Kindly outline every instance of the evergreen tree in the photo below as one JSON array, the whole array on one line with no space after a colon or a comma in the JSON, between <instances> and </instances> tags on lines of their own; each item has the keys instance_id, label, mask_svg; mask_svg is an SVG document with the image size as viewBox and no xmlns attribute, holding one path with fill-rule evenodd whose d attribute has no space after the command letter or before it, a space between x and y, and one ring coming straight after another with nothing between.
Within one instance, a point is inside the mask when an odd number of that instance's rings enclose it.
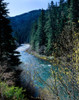
<instances>
[{"instance_id":1,"label":"evergreen tree","mask_svg":"<svg viewBox=\"0 0 79 100\"><path fill-rule=\"evenodd\" d=\"M70 24L70 26L75 23L77 28L79 27L79 22L78 24L79 16L79 0L68 0L68 24Z\"/></svg>"},{"instance_id":2,"label":"evergreen tree","mask_svg":"<svg viewBox=\"0 0 79 100\"><path fill-rule=\"evenodd\" d=\"M31 41L32 49L35 50L35 46L36 38L36 32L38 27L37 22L36 20L33 24L31 32Z\"/></svg>"},{"instance_id":3,"label":"evergreen tree","mask_svg":"<svg viewBox=\"0 0 79 100\"><path fill-rule=\"evenodd\" d=\"M46 34L46 44L45 42L46 48L45 52L47 55L51 54L52 50L51 51L52 47L52 43L53 37L52 39L53 35L52 32L53 34L52 24L50 12L49 8L50 9L49 7L47 14L46 12L46 21L44 29Z\"/></svg>"},{"instance_id":4,"label":"evergreen tree","mask_svg":"<svg viewBox=\"0 0 79 100\"><path fill-rule=\"evenodd\" d=\"M72 0L67 0L68 8L70 5L70 1Z\"/></svg>"},{"instance_id":5,"label":"evergreen tree","mask_svg":"<svg viewBox=\"0 0 79 100\"><path fill-rule=\"evenodd\" d=\"M66 6L66 2L63 1L65 0L60 0L59 10L58 14L60 15L58 15L59 21L59 29L60 35L63 29L62 27L64 27L67 19L66 15L67 17L67 11L66 13L67 7Z\"/></svg>"},{"instance_id":6,"label":"evergreen tree","mask_svg":"<svg viewBox=\"0 0 79 100\"><path fill-rule=\"evenodd\" d=\"M8 64L10 64L14 66L14 65L18 65L20 63L17 55L14 54L16 54L19 53L15 51L16 48L15 41L11 34L12 30L10 24L9 25L8 14L8 10L6 9L7 5L8 4L3 1L5 0L0 0L0 63L4 62L3 61L3 60L7 61Z\"/></svg>"},{"instance_id":7,"label":"evergreen tree","mask_svg":"<svg viewBox=\"0 0 79 100\"><path fill-rule=\"evenodd\" d=\"M68 23L70 26L71 27L72 26L73 18L73 1L71 0L68 2L68 8L69 6L68 11Z\"/></svg>"},{"instance_id":8,"label":"evergreen tree","mask_svg":"<svg viewBox=\"0 0 79 100\"><path fill-rule=\"evenodd\" d=\"M64 0L60 0L60 6L62 6L64 2Z\"/></svg>"},{"instance_id":9,"label":"evergreen tree","mask_svg":"<svg viewBox=\"0 0 79 100\"><path fill-rule=\"evenodd\" d=\"M73 13L72 11L73 15L73 22L75 22L76 23L76 27L79 28L79 22L78 24L79 16L79 0L71 0L72 3L70 4L73 4Z\"/></svg>"},{"instance_id":10,"label":"evergreen tree","mask_svg":"<svg viewBox=\"0 0 79 100\"><path fill-rule=\"evenodd\" d=\"M54 48L53 49L53 44L56 40L56 37L58 33L57 30L57 5L55 6L53 2L53 0L50 5L49 4L46 16L45 31L46 35L46 43L47 41L46 46L46 54L49 55L51 54Z\"/></svg>"},{"instance_id":11,"label":"evergreen tree","mask_svg":"<svg viewBox=\"0 0 79 100\"><path fill-rule=\"evenodd\" d=\"M36 50L39 51L40 47L44 45L45 45L45 41L46 37L44 30L45 22L45 12L42 8L41 14L38 21L38 28L36 32L36 40L35 47L36 45Z\"/></svg>"},{"instance_id":12,"label":"evergreen tree","mask_svg":"<svg viewBox=\"0 0 79 100\"><path fill-rule=\"evenodd\" d=\"M48 56L49 55L53 52L57 50L57 52L59 51L56 46L59 46L57 47L60 48L62 47L63 50L68 51L70 50L66 47L68 44L69 48L72 48L70 44L71 41L72 43L72 29L74 29L74 24L76 27L77 28L78 28L79 13L78 14L79 9L78 4L79 4L79 0L70 0L64 1L66 0L60 0L59 6L57 6L57 3L55 6L52 0L50 4L48 4L48 8L45 14L46 15L42 14L44 13L42 12L40 17L38 21L38 27L36 33L34 34L35 38L35 47L33 48L36 48L37 52L41 46L44 45L45 45L45 52ZM62 41L63 42L61 42L59 37L63 38ZM66 42L66 46L64 45ZM56 50L55 48L56 47Z\"/></svg>"}]
</instances>

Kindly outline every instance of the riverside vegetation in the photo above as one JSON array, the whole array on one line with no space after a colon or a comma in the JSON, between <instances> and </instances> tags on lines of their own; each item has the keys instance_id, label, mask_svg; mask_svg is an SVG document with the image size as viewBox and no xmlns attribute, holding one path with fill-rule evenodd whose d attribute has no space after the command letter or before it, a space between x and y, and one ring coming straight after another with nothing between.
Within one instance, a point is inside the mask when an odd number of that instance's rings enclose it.
<instances>
[{"instance_id":1,"label":"riverside vegetation","mask_svg":"<svg viewBox=\"0 0 79 100\"><path fill-rule=\"evenodd\" d=\"M41 12L41 14L38 20L35 21L32 27L31 34L30 43L32 47L32 51L37 52L36 55L37 57L39 53L41 55L46 55L42 58L49 60L54 66L55 67L51 68L51 73L52 79L49 79L48 81L48 85L46 82L46 86L47 84L49 91L50 89L53 95L53 100L55 99L56 100L79 100L79 93L78 95L79 89L79 0L60 0L59 4L54 4L53 1L49 4L48 3L48 8L46 11L42 9ZM4 2L4 0L0 0L0 99L3 100L27 100L27 98L25 90L14 83L19 79L14 77L17 71L16 69L20 64L21 63L18 57L19 57L19 53L15 51L17 47L16 46L16 41L13 37L12 34L12 30L10 24L9 18L8 16L7 3ZM45 97L46 93L48 93L47 90L42 90L40 95L40 99L42 100L43 99L47 100ZM41 81L40 77L39 76L38 81ZM53 68L57 68L55 72ZM28 100L34 99L36 98L31 98ZM64 97L67 96L66 98ZM50 96L49 99L50 100Z\"/></svg>"},{"instance_id":2,"label":"riverside vegetation","mask_svg":"<svg viewBox=\"0 0 79 100\"><path fill-rule=\"evenodd\" d=\"M31 42L30 42L32 46L32 54L33 54L38 57L43 59L48 60L55 66L58 66L58 68L56 72L51 67L52 79L54 78L54 80L50 81L52 85L51 88L48 82L49 88L51 91L52 89L52 93L56 95L54 96L57 96L57 100L61 100L60 94L61 93L60 88L62 88L63 94L63 98L62 100L65 100L64 96L67 92L67 97L69 97L65 99L70 100L78 100L79 98L79 93L78 95L79 87L79 0L60 0L59 5L53 3L53 0L48 6L48 8L45 12L42 8L41 14L38 20L33 25L32 29ZM41 55L45 55L46 56L39 56ZM49 59L52 58L51 60ZM39 53L40 55L38 55ZM37 53L34 53L35 52Z\"/></svg>"},{"instance_id":3,"label":"riverside vegetation","mask_svg":"<svg viewBox=\"0 0 79 100\"><path fill-rule=\"evenodd\" d=\"M19 53L15 51L16 47L15 41L11 34L12 30L10 24L9 26L8 13L8 9L5 7L7 7L7 3L4 2L4 0L0 0L0 100L24 100L23 89L18 87L16 87L15 82L16 84L16 79L15 77L16 73L15 66L17 66L21 63L20 62L18 57L19 56L14 54L19 54Z\"/></svg>"}]
</instances>

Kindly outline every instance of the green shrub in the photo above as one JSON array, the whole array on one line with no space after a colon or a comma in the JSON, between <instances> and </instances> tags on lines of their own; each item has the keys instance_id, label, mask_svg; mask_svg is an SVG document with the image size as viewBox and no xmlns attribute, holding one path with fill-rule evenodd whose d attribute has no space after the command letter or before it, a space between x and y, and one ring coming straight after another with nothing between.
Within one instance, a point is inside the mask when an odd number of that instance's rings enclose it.
<instances>
[{"instance_id":1,"label":"green shrub","mask_svg":"<svg viewBox=\"0 0 79 100\"><path fill-rule=\"evenodd\" d=\"M9 87L6 83L2 82L0 84L0 88L2 93L5 98L9 100L9 99L12 100L24 100L24 95L23 92L26 91L22 89L24 88L21 88L13 86ZM26 98L26 100L27 100L27 99Z\"/></svg>"}]
</instances>

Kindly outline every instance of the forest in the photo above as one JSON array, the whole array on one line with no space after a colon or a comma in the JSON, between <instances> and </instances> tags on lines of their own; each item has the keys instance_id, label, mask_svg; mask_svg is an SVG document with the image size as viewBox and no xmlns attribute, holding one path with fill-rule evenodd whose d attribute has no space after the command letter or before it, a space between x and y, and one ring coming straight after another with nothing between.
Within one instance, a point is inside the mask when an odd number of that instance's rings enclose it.
<instances>
[{"instance_id":1,"label":"forest","mask_svg":"<svg viewBox=\"0 0 79 100\"><path fill-rule=\"evenodd\" d=\"M73 38L72 35L74 34L74 30L75 32L77 31L78 33L78 29L79 25L78 27L79 22L78 24L79 15L78 11L79 11L78 3L79 3L78 1L70 0L64 1L66 0L60 0L60 2L58 6L56 3L56 6L53 2L53 0L49 5L48 3L48 7L47 11L44 11L42 8L42 11L38 21L35 22L32 28L31 43L34 50L40 53L42 53L46 55L52 55L50 54L54 53L59 56L63 55L62 54L62 53L64 54L68 53L73 50L73 46L72 42Z\"/></svg>"},{"instance_id":2,"label":"forest","mask_svg":"<svg viewBox=\"0 0 79 100\"><path fill-rule=\"evenodd\" d=\"M59 72L54 72L54 71L52 68L51 71L52 72L55 79L55 83L52 83L53 85L54 90L52 91L56 91L56 95L58 96L60 94L59 91L58 81L57 83L58 79L60 82L66 90L66 91L70 97L70 99L68 100L78 100L79 97L76 96L78 96L77 92L78 92L79 88L79 68L79 0L60 0L59 4L56 3L55 5L53 1L52 2L48 4L48 8L47 11L44 11L42 8L41 14L38 20L33 24L32 29L31 42L30 42L32 46L32 50L36 52L41 55L45 55L45 57L40 57L42 58L49 61L53 63L54 66L59 66L58 69ZM67 82L65 79L64 75L66 75ZM48 59L49 56L49 59L51 56L52 60ZM63 76L58 74L61 73L63 74ZM61 100L59 97L57 100ZM69 85L70 83L71 85L71 86ZM71 89L68 88L71 87ZM37 55L36 53L35 55ZM74 90L78 90L76 91ZM64 98L63 100L65 100Z\"/></svg>"},{"instance_id":3,"label":"forest","mask_svg":"<svg viewBox=\"0 0 79 100\"><path fill-rule=\"evenodd\" d=\"M12 30L13 30L12 34L16 39L19 44L21 44L25 42L26 44L26 42L29 43L30 39L31 31L30 33L33 22L35 22L35 20L37 20L40 15L41 11L42 10L32 10L34 11L30 11L29 13L22 14L18 16L8 18L10 19L10 25L12 26ZM30 22L30 23L29 24L29 22ZM28 28L28 26L29 26L29 27Z\"/></svg>"},{"instance_id":4,"label":"forest","mask_svg":"<svg viewBox=\"0 0 79 100\"><path fill-rule=\"evenodd\" d=\"M19 17L17 16L11 19L8 15L8 11L7 7L8 3L4 2L4 0L0 0L0 100L79 100L79 49L79 0L60 0L60 2L55 4L52 0L48 5L47 11L43 9L35 11L22 15ZM31 49L24 52L26 52L37 57L37 58L42 59L50 63L53 67L50 68L50 78L46 80L44 80L41 78L39 73L34 71L33 80L29 83L27 87L23 87L21 84L20 80L20 76L23 70L19 68L20 66L24 67L24 63L22 62L21 61L19 57L21 56L19 52L15 50L17 49L17 43L20 45L25 42L29 43L31 45ZM33 95L33 91L34 93L35 89L33 85L33 81L37 76L37 82L38 80L41 84L41 80L47 87L47 88L40 89L40 94L36 99ZM32 62L29 61L31 64L29 67L29 69L31 65L32 67ZM27 59L29 59L29 55L28 54ZM24 22L21 25L20 22ZM27 77L28 75L28 71L26 75ZM30 69L32 73L33 70ZM28 65L25 62L26 66ZM36 66L36 62L34 62L35 64ZM47 91L51 91L50 93ZM30 87L30 89L27 88ZM52 95L49 94L51 93ZM48 96L47 98L45 97Z\"/></svg>"}]
</instances>

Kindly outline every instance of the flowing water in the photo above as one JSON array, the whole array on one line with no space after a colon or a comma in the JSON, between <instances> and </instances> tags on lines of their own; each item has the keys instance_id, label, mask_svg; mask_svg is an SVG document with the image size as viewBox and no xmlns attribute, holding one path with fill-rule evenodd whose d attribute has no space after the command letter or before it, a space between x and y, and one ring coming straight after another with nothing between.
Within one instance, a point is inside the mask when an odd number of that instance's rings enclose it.
<instances>
[{"instance_id":1,"label":"flowing water","mask_svg":"<svg viewBox=\"0 0 79 100\"><path fill-rule=\"evenodd\" d=\"M58 67L56 66L54 67L53 65L46 61L39 59L32 55L27 53L25 50L29 48L29 45L23 45L19 47L18 47L17 51L19 51L21 56L20 57L21 63L22 61L22 65L21 67L23 71L21 75L21 81L24 86L27 86L29 84L33 85L33 86L36 90L34 96L37 97L38 97L39 93L39 89L41 89L48 88L46 89L51 90L52 93L53 89L53 85L55 88L55 82L54 77L55 79L55 74L53 74L53 76L51 71L54 71L52 72L57 73L58 71ZM65 89L61 84L60 86L60 82L57 82L59 91L59 95L61 99L62 100L70 100L68 94L65 92L66 93L62 92L66 90ZM60 76L64 76L65 79L65 76L63 75Z\"/></svg>"},{"instance_id":2,"label":"flowing water","mask_svg":"<svg viewBox=\"0 0 79 100\"><path fill-rule=\"evenodd\" d=\"M43 88L46 87L46 83L47 85L46 81L50 78L51 74L51 68L53 67L49 62L39 59L32 55L27 53L25 50L29 48L29 45L23 45L19 47L18 46L17 51L19 51L21 56L20 55L20 60L22 63L21 69L23 70L22 74L21 75L21 79L22 83L24 86L31 83L29 82L32 82L35 87L37 91L36 91L38 94L37 90L38 92L39 88Z\"/></svg>"}]
</instances>

